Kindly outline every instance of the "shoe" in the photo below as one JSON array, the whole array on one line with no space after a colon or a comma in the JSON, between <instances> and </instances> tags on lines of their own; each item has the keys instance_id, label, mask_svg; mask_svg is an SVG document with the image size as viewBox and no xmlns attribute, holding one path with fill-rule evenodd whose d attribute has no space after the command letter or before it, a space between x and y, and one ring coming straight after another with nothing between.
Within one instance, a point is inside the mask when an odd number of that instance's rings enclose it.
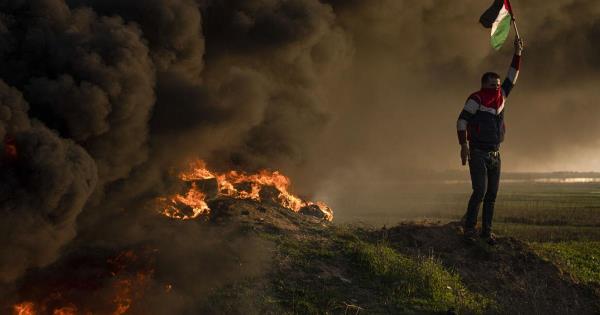
<instances>
[{"instance_id":1,"label":"shoe","mask_svg":"<svg viewBox=\"0 0 600 315\"><path fill-rule=\"evenodd\" d=\"M495 234L490 232L491 233L483 233L479 236L486 241L486 243L492 246L493 246L497 244L497 239Z\"/></svg>"},{"instance_id":2,"label":"shoe","mask_svg":"<svg viewBox=\"0 0 600 315\"><path fill-rule=\"evenodd\" d=\"M476 239L477 233L475 229L469 229L465 228L464 231L463 236L464 240L470 243L474 243L478 240Z\"/></svg>"}]
</instances>

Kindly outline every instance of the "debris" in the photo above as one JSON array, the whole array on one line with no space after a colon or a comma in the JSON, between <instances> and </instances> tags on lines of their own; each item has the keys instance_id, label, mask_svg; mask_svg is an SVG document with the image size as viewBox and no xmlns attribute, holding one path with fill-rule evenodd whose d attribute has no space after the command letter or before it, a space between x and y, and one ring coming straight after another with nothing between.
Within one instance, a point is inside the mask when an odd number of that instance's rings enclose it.
<instances>
[{"instance_id":1,"label":"debris","mask_svg":"<svg viewBox=\"0 0 600 315\"><path fill-rule=\"evenodd\" d=\"M301 208L299 212L304 215L316 217L320 219L325 219L326 215L324 211L317 205L313 204L314 205L308 205Z\"/></svg>"}]
</instances>

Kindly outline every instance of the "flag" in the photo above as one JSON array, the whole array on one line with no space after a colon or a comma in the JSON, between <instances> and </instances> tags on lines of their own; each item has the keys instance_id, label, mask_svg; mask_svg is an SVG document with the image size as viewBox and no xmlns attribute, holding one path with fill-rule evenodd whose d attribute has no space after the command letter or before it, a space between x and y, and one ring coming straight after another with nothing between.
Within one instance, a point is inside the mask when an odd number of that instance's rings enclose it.
<instances>
[{"instance_id":1,"label":"flag","mask_svg":"<svg viewBox=\"0 0 600 315\"><path fill-rule=\"evenodd\" d=\"M480 23L487 28L491 28L491 44L494 49L499 50L508 37L510 31L511 21L513 18L513 12L509 0L495 0L491 7L486 10L480 18Z\"/></svg>"}]
</instances>

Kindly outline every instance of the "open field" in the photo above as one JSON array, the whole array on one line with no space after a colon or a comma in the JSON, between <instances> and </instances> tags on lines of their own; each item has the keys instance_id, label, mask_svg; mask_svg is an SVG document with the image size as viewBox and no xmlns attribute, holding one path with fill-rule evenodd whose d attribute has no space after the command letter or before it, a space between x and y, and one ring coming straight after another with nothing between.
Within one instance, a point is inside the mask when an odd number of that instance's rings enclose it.
<instances>
[{"instance_id":1,"label":"open field","mask_svg":"<svg viewBox=\"0 0 600 315\"><path fill-rule=\"evenodd\" d=\"M526 241L553 242L575 240L600 240L600 182L584 183L510 183L502 183L497 200L494 220L495 230L501 234L513 236ZM460 220L465 211L471 188L467 182L459 182L450 184L432 183L425 188L400 190L394 194L393 200L389 201L389 196L379 196L374 192L373 203L361 205L350 201L341 208L350 210L337 213L336 222L354 222L358 221L377 226L385 225L390 226L399 222L415 220L427 220L445 222ZM379 198L387 200L388 204L377 205ZM381 191L389 190L384 187Z\"/></svg>"}]
</instances>

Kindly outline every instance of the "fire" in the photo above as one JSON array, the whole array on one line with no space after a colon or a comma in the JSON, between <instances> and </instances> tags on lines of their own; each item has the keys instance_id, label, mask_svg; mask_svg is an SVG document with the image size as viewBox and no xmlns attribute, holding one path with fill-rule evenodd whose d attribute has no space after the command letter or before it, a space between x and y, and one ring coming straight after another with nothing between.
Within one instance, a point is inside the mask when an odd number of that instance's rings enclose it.
<instances>
[{"instance_id":1,"label":"fire","mask_svg":"<svg viewBox=\"0 0 600 315\"><path fill-rule=\"evenodd\" d=\"M116 293L113 299L115 309L111 315L119 315L126 314L131 307L135 299L139 299L144 294L144 290L149 280L154 274L154 270L150 269L146 270L142 269L137 271L132 275L126 272L130 266L139 264L142 259L133 250L128 250L121 253L113 259L108 260L109 265L113 268L111 273L116 279L114 286Z\"/></svg>"},{"instance_id":2,"label":"fire","mask_svg":"<svg viewBox=\"0 0 600 315\"><path fill-rule=\"evenodd\" d=\"M210 212L210 208L206 202L207 193L197 186L200 181L216 180L216 196L226 196L239 199L248 199L262 202L263 197L261 193L265 191L265 187L272 187L277 190L275 198L280 205L298 213L302 208L313 206L321 210L327 220L332 221L334 212L325 203L305 201L290 192L291 180L286 176L277 171L262 170L255 174L248 174L244 172L234 171L219 173L210 171L202 160L191 163L188 171L182 172L178 177L183 181L188 183L189 189L185 195L178 194L168 198L158 199L165 205L160 212L167 217L184 220L193 219ZM182 207L188 208L185 212Z\"/></svg>"},{"instance_id":3,"label":"fire","mask_svg":"<svg viewBox=\"0 0 600 315\"><path fill-rule=\"evenodd\" d=\"M34 315L41 314L64 315L74 315L78 314L78 308L72 305L65 306L58 308L53 309L51 312L44 312L45 307L36 307L35 303L31 302L24 302L13 306L13 315Z\"/></svg>"},{"instance_id":4,"label":"fire","mask_svg":"<svg viewBox=\"0 0 600 315\"><path fill-rule=\"evenodd\" d=\"M53 311L53 315L76 315L77 313L77 308L73 306L67 306L55 310Z\"/></svg>"},{"instance_id":5,"label":"fire","mask_svg":"<svg viewBox=\"0 0 600 315\"><path fill-rule=\"evenodd\" d=\"M5 158L9 160L13 160L17 158L18 153L16 143L16 139L11 136L6 136L4 139L4 154Z\"/></svg>"},{"instance_id":6,"label":"fire","mask_svg":"<svg viewBox=\"0 0 600 315\"><path fill-rule=\"evenodd\" d=\"M13 315L34 315L36 314L35 310L35 306L34 303L30 302L24 302L13 306Z\"/></svg>"},{"instance_id":7,"label":"fire","mask_svg":"<svg viewBox=\"0 0 600 315\"><path fill-rule=\"evenodd\" d=\"M160 198L160 201L167 204L161 212L166 216L176 219L186 220L195 218L203 214L207 214L210 210L205 200L205 195L201 192L195 189L190 189L185 196L178 194L170 199L164 198ZM181 211L178 207L179 203L185 205L191 208L193 214L186 214Z\"/></svg>"},{"instance_id":8,"label":"fire","mask_svg":"<svg viewBox=\"0 0 600 315\"><path fill-rule=\"evenodd\" d=\"M124 250L106 260L106 270L104 274L107 279L111 279L106 295L102 296L97 304L106 308L99 311L86 304L90 303L91 299L85 299L77 305L72 302L68 287L55 287L52 292L36 300L32 300L13 305L13 315L40 315L44 314L59 315L88 315L99 314L122 315L131 313L134 305L142 299L154 275L153 262L153 257L155 250L145 248L136 251L130 250ZM94 296L97 292L89 291L89 297Z\"/></svg>"},{"instance_id":9,"label":"fire","mask_svg":"<svg viewBox=\"0 0 600 315\"><path fill-rule=\"evenodd\" d=\"M207 200L220 196L264 202L272 202L296 212L308 213L313 212L318 213L327 220L333 220L332 210L324 203L306 201L291 193L291 179L277 171L263 170L253 174L237 171L230 171L222 173L210 171L202 160L192 164L188 170L178 175L187 188L186 192L166 198L160 198L162 214L171 218L185 220L196 218L210 212ZM13 315L33 315L50 314L54 315L101 314L121 315L137 312L141 301L153 282L154 272L152 258L156 250L148 249L124 250L113 256L105 258L106 267L101 278L108 281L101 281L110 285L97 303L105 308L99 313L88 305L91 300L87 298L81 300L73 297L73 290L79 287L68 283L52 287L51 293L26 300L13 306ZM89 296L93 297L96 293L94 285L85 285L90 289ZM165 293L173 291L173 285L165 284L163 288Z\"/></svg>"}]
</instances>

